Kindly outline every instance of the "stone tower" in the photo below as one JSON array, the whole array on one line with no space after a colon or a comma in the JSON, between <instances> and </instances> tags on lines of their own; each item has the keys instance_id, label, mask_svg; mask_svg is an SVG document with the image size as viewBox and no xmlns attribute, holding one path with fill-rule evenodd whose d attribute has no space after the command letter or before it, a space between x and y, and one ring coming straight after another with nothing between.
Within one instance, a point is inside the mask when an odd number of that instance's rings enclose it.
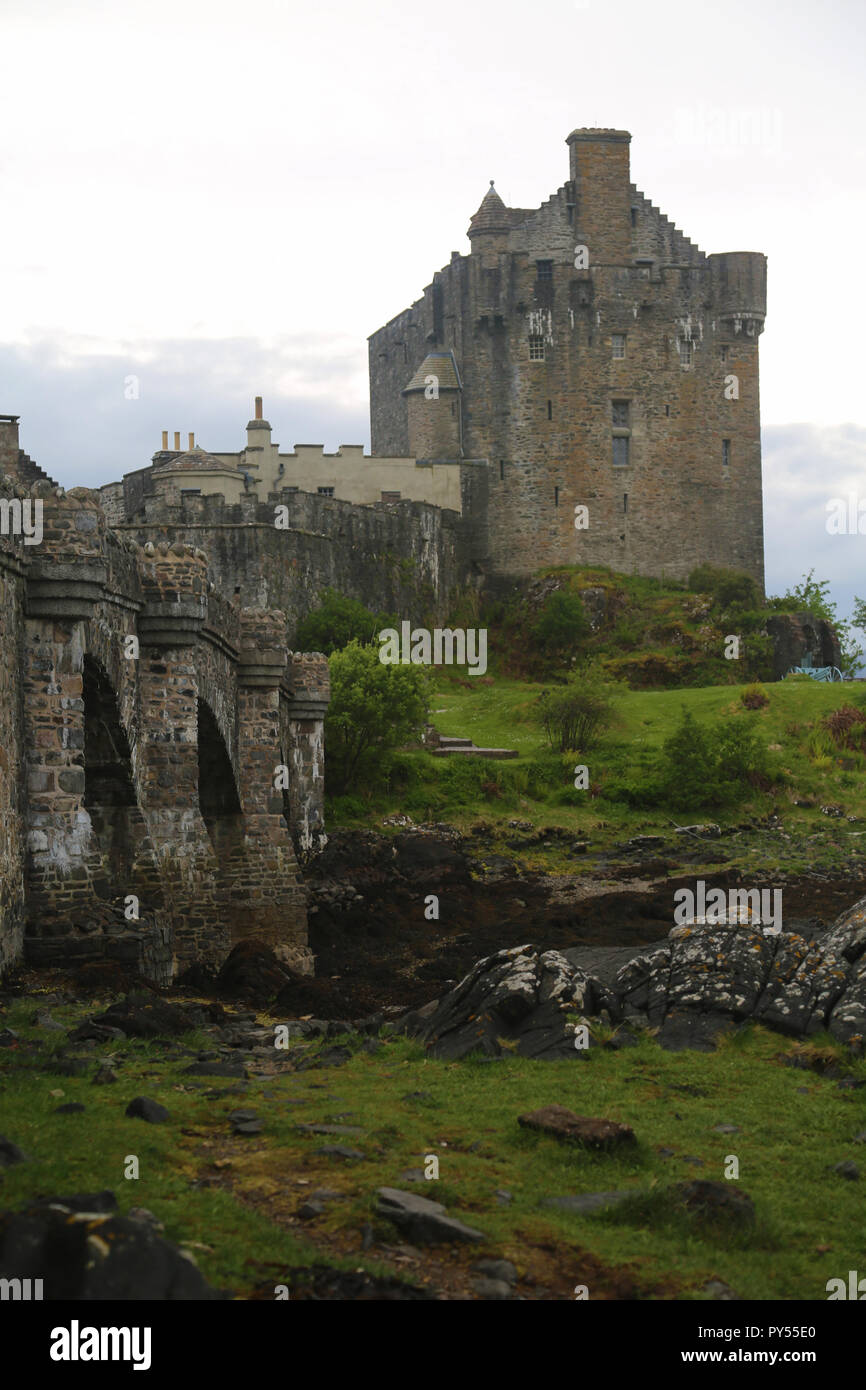
<instances>
[{"instance_id":1,"label":"stone tower","mask_svg":"<svg viewBox=\"0 0 866 1390\"><path fill-rule=\"evenodd\" d=\"M743 570L763 585L763 536L757 345L766 310L766 257L753 251L705 255L630 182L628 131L580 128L569 135L569 180L538 209L509 208L491 184L469 226L470 255L455 253L416 302L371 336L369 343L373 454L411 454L420 458L487 458L489 478L488 525L489 564L497 572L517 574L563 563L602 564L619 571L683 578L702 561ZM438 398L423 386L443 366ZM588 527L575 529L576 506L588 508Z\"/></svg>"}]
</instances>

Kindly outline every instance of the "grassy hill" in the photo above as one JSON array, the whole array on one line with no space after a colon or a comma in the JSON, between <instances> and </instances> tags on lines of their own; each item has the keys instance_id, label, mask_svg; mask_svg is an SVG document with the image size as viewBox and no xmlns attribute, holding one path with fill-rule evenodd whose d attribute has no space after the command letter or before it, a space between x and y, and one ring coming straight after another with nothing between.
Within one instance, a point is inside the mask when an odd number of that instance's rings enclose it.
<instances>
[{"instance_id":1,"label":"grassy hill","mask_svg":"<svg viewBox=\"0 0 866 1390\"><path fill-rule=\"evenodd\" d=\"M866 752L833 735L828 720L834 712L864 698L860 686L802 681L772 682L763 688L769 703L762 709L749 710L742 704L743 685L665 690L621 690L610 730L587 753L552 753L539 718L538 703L544 684L504 676L472 678L438 671L431 708L431 719L441 734L470 737L480 747L516 748L520 757L509 761L434 757L422 748L402 750L393 757L384 788L332 799L329 808L330 827L378 824L387 815L403 812L417 821L448 821L464 831L481 819L506 836L509 820L520 819L567 830L576 840L589 839L594 853L606 853L614 843L637 834L671 834L673 825L711 819L728 828L778 815L792 839L777 843L778 860L793 869L845 863L866 841ZM733 805L676 804L636 807L620 799L624 788L639 788L686 709L707 729L725 721L753 726L766 756L769 778L766 787L743 782ZM573 770L581 762L589 768L590 790L575 790ZM839 814L827 816L821 807L837 807Z\"/></svg>"}]
</instances>

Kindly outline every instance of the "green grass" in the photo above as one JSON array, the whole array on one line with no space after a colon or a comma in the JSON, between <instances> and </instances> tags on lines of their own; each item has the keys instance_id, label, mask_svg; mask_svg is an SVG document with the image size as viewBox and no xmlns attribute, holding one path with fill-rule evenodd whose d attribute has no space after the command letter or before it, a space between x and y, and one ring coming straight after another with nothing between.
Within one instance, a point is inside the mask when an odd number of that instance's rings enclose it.
<instances>
[{"instance_id":1,"label":"green grass","mask_svg":"<svg viewBox=\"0 0 866 1390\"><path fill-rule=\"evenodd\" d=\"M864 1153L851 1137L864 1126L861 1094L812 1072L786 1067L777 1059L797 1046L759 1027L740 1033L709 1054L663 1052L649 1037L624 1052L597 1047L577 1061L530 1062L509 1052L500 1063L432 1061L416 1043L390 1037L376 1056L358 1052L345 1067L255 1078L241 1097L227 1080L186 1077L159 1045L129 1041L93 1048L94 1067L109 1052L119 1060L120 1082L95 1088L88 1078L51 1077L22 1052L0 1052L0 1132L20 1145L32 1160L4 1170L2 1206L15 1208L33 1196L112 1188L122 1209L143 1204L165 1222L168 1238L190 1245L206 1278L243 1296L258 1285L281 1282L281 1271L318 1259L381 1273L387 1263L358 1253L360 1227L372 1219L379 1239L395 1238L370 1212L376 1187L405 1185L399 1174L437 1154L441 1178L414 1186L486 1236L485 1246L454 1253L455 1268L489 1252L514 1260L521 1277L528 1274L566 1298L571 1283L588 1283L591 1297L697 1297L709 1278L723 1279L743 1298L826 1299L825 1283L862 1263L862 1186L827 1171L829 1165ZM666 1194L672 1183L698 1177L721 1180L730 1154L740 1159L739 1187L754 1200L758 1219L753 1229L729 1237L686 1221ZM632 1125L639 1145L621 1156L596 1155L519 1128L516 1116L549 1102ZM538 1206L541 1196L633 1188L636 1198L630 1210L581 1216ZM335 1118L363 1129L359 1137L336 1139L366 1152L363 1163L337 1163L312 1152L328 1139L298 1133L295 1124ZM343 1192L310 1233L291 1224L292 1213L305 1194L320 1184ZM125 1105L136 1094L148 1094L168 1107L172 1120L157 1127L124 1117ZM237 1107L254 1108L265 1120L264 1134L247 1140L231 1136L226 1116ZM6 1022L24 1035L36 1036L25 1023L38 999L12 1008ZM82 1115L55 1116L55 1106L75 1099L88 1107ZM837 1043L818 1038L805 1050L844 1056ZM127 1181L122 1175L130 1153L139 1156L140 1178ZM53 1011L65 1023L83 1015L82 1005ZM740 1126L736 1136L713 1133L719 1122ZM497 1203L496 1189L512 1192L510 1206ZM202 1035L184 1039L197 1048L213 1041ZM855 1075L866 1079L866 1062L850 1063ZM683 1162L686 1155L704 1159L702 1168ZM675 1157L663 1159L659 1147L675 1149Z\"/></svg>"},{"instance_id":2,"label":"green grass","mask_svg":"<svg viewBox=\"0 0 866 1390\"><path fill-rule=\"evenodd\" d=\"M436 759L425 752L406 750L396 756L388 790L359 789L355 796L331 801L329 822L332 826L370 825L393 813L407 812L417 821L448 820L464 831L480 819L504 830L509 819L520 818L590 837L595 851L607 854L614 842L638 833L672 833L672 825L711 819L730 826L776 814L783 816L793 841L769 840L762 848L774 862L840 864L860 848L862 827L822 816L821 805L840 804L848 815L866 819L866 755L836 747L822 724L827 713L862 696L858 686L812 682L778 682L765 685L770 704L760 711L746 711L739 698L746 684L671 690L623 690L610 732L588 754L552 754L534 708L544 685L503 677L490 682L438 673L429 717L442 734L469 737L480 747L516 748L520 757L507 761ZM607 799L603 789L620 778L639 779L675 728L685 707L707 725L728 717L753 721L760 733L776 783L766 793L745 784L734 808L693 810L685 806L638 810ZM590 767L591 794L573 789L573 770L579 761ZM745 860L753 845L742 847Z\"/></svg>"}]
</instances>

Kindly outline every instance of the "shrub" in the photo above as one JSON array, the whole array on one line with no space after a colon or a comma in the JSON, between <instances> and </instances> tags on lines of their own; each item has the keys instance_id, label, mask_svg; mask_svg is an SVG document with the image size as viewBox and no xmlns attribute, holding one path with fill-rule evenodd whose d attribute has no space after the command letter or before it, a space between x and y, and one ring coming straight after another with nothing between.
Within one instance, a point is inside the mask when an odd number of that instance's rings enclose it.
<instances>
[{"instance_id":1,"label":"shrub","mask_svg":"<svg viewBox=\"0 0 866 1390\"><path fill-rule=\"evenodd\" d=\"M334 793L341 794L351 785L371 786L383 783L388 769L383 754L421 732L429 705L430 680L427 671L419 665L383 664L376 648L352 641L343 649L330 656L331 698L325 725L329 780Z\"/></svg>"},{"instance_id":2,"label":"shrub","mask_svg":"<svg viewBox=\"0 0 866 1390\"><path fill-rule=\"evenodd\" d=\"M663 746L655 767L658 788L666 804L688 811L729 804L742 795L744 783L765 791L772 782L766 750L753 722L741 717L726 720L709 729L699 723L685 707L679 725Z\"/></svg>"},{"instance_id":3,"label":"shrub","mask_svg":"<svg viewBox=\"0 0 866 1390\"><path fill-rule=\"evenodd\" d=\"M560 660L575 653L591 629L580 598L567 590L557 590L546 599L529 631L530 640L534 648L548 661Z\"/></svg>"},{"instance_id":4,"label":"shrub","mask_svg":"<svg viewBox=\"0 0 866 1390\"><path fill-rule=\"evenodd\" d=\"M295 648L302 651L318 651L330 656L334 652L343 649L353 640L363 643L370 643L376 640L379 631L385 628L399 626L395 616L382 613L375 614L358 601L329 589L322 594L320 604L299 623L295 637Z\"/></svg>"},{"instance_id":5,"label":"shrub","mask_svg":"<svg viewBox=\"0 0 866 1390\"><path fill-rule=\"evenodd\" d=\"M755 581L748 575L732 569L718 568L705 564L692 571L688 580L688 587L692 592L709 594L713 599L715 606L724 611L734 608L756 609L761 601L760 591Z\"/></svg>"},{"instance_id":6,"label":"shrub","mask_svg":"<svg viewBox=\"0 0 866 1390\"><path fill-rule=\"evenodd\" d=\"M538 712L551 747L560 752L576 750L586 752L609 726L612 719L616 687L604 679L596 667L585 666L581 669L571 672L564 686L543 693L538 702Z\"/></svg>"},{"instance_id":7,"label":"shrub","mask_svg":"<svg viewBox=\"0 0 866 1390\"><path fill-rule=\"evenodd\" d=\"M754 682L747 687L741 694L740 698L742 703L747 709L754 710L766 707L769 703L769 699L762 685L758 682Z\"/></svg>"},{"instance_id":8,"label":"shrub","mask_svg":"<svg viewBox=\"0 0 866 1390\"><path fill-rule=\"evenodd\" d=\"M827 715L824 721L826 727L837 746L855 751L861 750L866 740L866 715L862 710L850 705L843 705Z\"/></svg>"}]
</instances>

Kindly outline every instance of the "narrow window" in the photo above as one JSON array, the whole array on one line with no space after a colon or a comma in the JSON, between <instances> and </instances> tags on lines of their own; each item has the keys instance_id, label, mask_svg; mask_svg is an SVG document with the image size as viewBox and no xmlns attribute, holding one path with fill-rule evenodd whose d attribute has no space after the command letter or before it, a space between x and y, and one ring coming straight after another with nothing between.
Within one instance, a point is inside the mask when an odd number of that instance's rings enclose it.
<instances>
[{"instance_id":1,"label":"narrow window","mask_svg":"<svg viewBox=\"0 0 866 1390\"><path fill-rule=\"evenodd\" d=\"M628 429L630 424L629 413L630 402L626 400L616 400L612 402L612 422L614 427L618 429Z\"/></svg>"},{"instance_id":2,"label":"narrow window","mask_svg":"<svg viewBox=\"0 0 866 1390\"><path fill-rule=\"evenodd\" d=\"M616 467L624 467L629 465L629 445L630 441L628 435L615 435L612 440L613 452L613 465Z\"/></svg>"},{"instance_id":3,"label":"narrow window","mask_svg":"<svg viewBox=\"0 0 866 1390\"><path fill-rule=\"evenodd\" d=\"M531 335L529 338L529 360L545 360L544 338L540 336Z\"/></svg>"},{"instance_id":4,"label":"narrow window","mask_svg":"<svg viewBox=\"0 0 866 1390\"><path fill-rule=\"evenodd\" d=\"M692 363L693 345L691 339L679 338L679 351L680 363L682 367L690 367Z\"/></svg>"},{"instance_id":5,"label":"narrow window","mask_svg":"<svg viewBox=\"0 0 866 1390\"><path fill-rule=\"evenodd\" d=\"M626 334L613 334L611 339L612 349L612 357L616 359L620 359L625 357L625 352Z\"/></svg>"},{"instance_id":6,"label":"narrow window","mask_svg":"<svg viewBox=\"0 0 866 1390\"><path fill-rule=\"evenodd\" d=\"M499 464L499 474L500 480L504 480L504 461L500 459Z\"/></svg>"},{"instance_id":7,"label":"narrow window","mask_svg":"<svg viewBox=\"0 0 866 1390\"><path fill-rule=\"evenodd\" d=\"M552 401L548 399L547 404L547 416L548 420L552 420Z\"/></svg>"},{"instance_id":8,"label":"narrow window","mask_svg":"<svg viewBox=\"0 0 866 1390\"><path fill-rule=\"evenodd\" d=\"M670 417L670 408L669 404L665 404L665 411L666 417Z\"/></svg>"},{"instance_id":9,"label":"narrow window","mask_svg":"<svg viewBox=\"0 0 866 1390\"><path fill-rule=\"evenodd\" d=\"M317 490L318 494L323 496L334 497L334 486L326 486L324 487L318 487Z\"/></svg>"},{"instance_id":10,"label":"narrow window","mask_svg":"<svg viewBox=\"0 0 866 1390\"><path fill-rule=\"evenodd\" d=\"M627 513L628 507L628 494L624 492L623 497L623 514Z\"/></svg>"},{"instance_id":11,"label":"narrow window","mask_svg":"<svg viewBox=\"0 0 866 1390\"><path fill-rule=\"evenodd\" d=\"M631 207L631 223L632 227L637 227L637 217L638 209L635 207Z\"/></svg>"},{"instance_id":12,"label":"narrow window","mask_svg":"<svg viewBox=\"0 0 866 1390\"><path fill-rule=\"evenodd\" d=\"M552 260L537 260L536 264L538 280L552 280Z\"/></svg>"},{"instance_id":13,"label":"narrow window","mask_svg":"<svg viewBox=\"0 0 866 1390\"><path fill-rule=\"evenodd\" d=\"M730 439L722 439L722 458L723 466L727 467L730 463L731 453L731 443Z\"/></svg>"},{"instance_id":14,"label":"narrow window","mask_svg":"<svg viewBox=\"0 0 866 1390\"><path fill-rule=\"evenodd\" d=\"M728 356L728 345L721 345L721 359L722 363L726 363Z\"/></svg>"},{"instance_id":15,"label":"narrow window","mask_svg":"<svg viewBox=\"0 0 866 1390\"><path fill-rule=\"evenodd\" d=\"M559 486L555 486L554 491L554 499L555 507L559 507Z\"/></svg>"}]
</instances>

